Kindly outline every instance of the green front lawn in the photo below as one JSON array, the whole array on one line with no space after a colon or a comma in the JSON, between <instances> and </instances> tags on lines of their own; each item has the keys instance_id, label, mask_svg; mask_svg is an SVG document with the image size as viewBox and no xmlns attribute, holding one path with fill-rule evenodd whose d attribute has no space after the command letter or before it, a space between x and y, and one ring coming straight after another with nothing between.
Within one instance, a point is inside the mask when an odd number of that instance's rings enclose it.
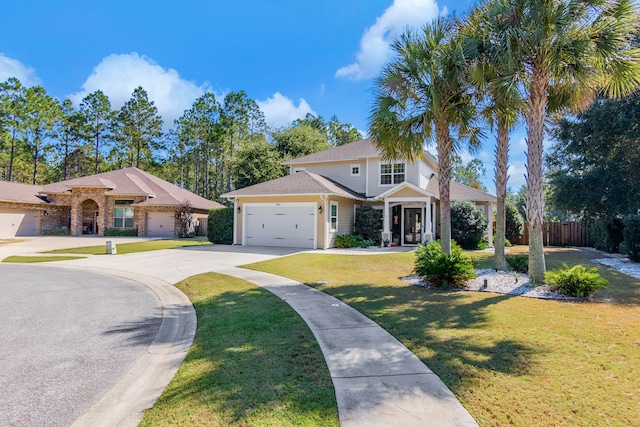
<instances>
[{"instance_id":1,"label":"green front lawn","mask_svg":"<svg viewBox=\"0 0 640 427\"><path fill-rule=\"evenodd\" d=\"M177 285L194 303L198 320L195 340L184 362L153 408L146 412L140 426L178 425L185 426L339 426L334 392L328 369L315 338L302 319L283 301L271 293L245 281L213 273L208 273L186 279Z\"/></svg>"},{"instance_id":2,"label":"green front lawn","mask_svg":"<svg viewBox=\"0 0 640 427\"><path fill-rule=\"evenodd\" d=\"M637 425L640 406L640 281L602 266L595 265L610 283L610 288L598 294L595 302L573 303L517 297L488 293L438 291L407 285L399 279L412 272L414 255L410 252L390 255L361 256L302 254L254 264L247 268L278 274L309 284L342 300L374 320L400 340L443 380L482 426L518 425L523 426L546 425L584 426L609 425ZM583 250L552 248L547 251L547 268L560 267L562 263L595 266L589 260L594 254ZM469 254L479 266L490 266L490 253L474 252ZM512 248L512 253L522 252L527 248ZM318 281L328 282L318 286Z\"/></svg>"},{"instance_id":3,"label":"green front lawn","mask_svg":"<svg viewBox=\"0 0 640 427\"><path fill-rule=\"evenodd\" d=\"M192 238L182 238L144 241L140 242L124 243L121 244L117 242L117 238L113 238L116 244L117 254L124 254L142 252L166 249L172 249L191 246L207 245L212 244L203 236ZM97 246L90 246L48 251L42 253L83 254L100 255L106 253L106 248L104 244Z\"/></svg>"}]
</instances>

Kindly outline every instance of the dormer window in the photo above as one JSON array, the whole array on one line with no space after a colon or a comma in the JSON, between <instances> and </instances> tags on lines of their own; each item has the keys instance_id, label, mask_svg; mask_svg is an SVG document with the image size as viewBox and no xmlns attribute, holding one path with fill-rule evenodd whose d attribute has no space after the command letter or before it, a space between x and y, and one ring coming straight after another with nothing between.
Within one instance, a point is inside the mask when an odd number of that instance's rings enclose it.
<instances>
[{"instance_id":1,"label":"dormer window","mask_svg":"<svg viewBox=\"0 0 640 427\"><path fill-rule=\"evenodd\" d=\"M358 164L353 164L350 166L351 174L349 174L353 177L356 176L360 176L360 165Z\"/></svg>"},{"instance_id":2,"label":"dormer window","mask_svg":"<svg viewBox=\"0 0 640 427\"><path fill-rule=\"evenodd\" d=\"M399 184L405 181L405 172L406 166L404 162L400 163L380 163L380 185L382 186Z\"/></svg>"}]
</instances>

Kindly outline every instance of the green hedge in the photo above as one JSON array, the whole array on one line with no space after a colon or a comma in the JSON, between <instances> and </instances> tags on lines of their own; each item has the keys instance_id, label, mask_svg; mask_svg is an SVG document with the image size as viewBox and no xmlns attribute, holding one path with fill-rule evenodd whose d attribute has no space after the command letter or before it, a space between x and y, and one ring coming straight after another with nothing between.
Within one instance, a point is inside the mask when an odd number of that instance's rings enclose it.
<instances>
[{"instance_id":1,"label":"green hedge","mask_svg":"<svg viewBox=\"0 0 640 427\"><path fill-rule=\"evenodd\" d=\"M628 255L631 260L635 262L640 262L640 215L634 214L625 217L623 221L624 226L623 235L624 240L620 245L620 252Z\"/></svg>"},{"instance_id":2,"label":"green hedge","mask_svg":"<svg viewBox=\"0 0 640 427\"><path fill-rule=\"evenodd\" d=\"M121 236L134 237L138 236L138 230L137 228L133 229L128 229L110 228L106 228L104 231L104 237Z\"/></svg>"},{"instance_id":3,"label":"green hedge","mask_svg":"<svg viewBox=\"0 0 640 427\"><path fill-rule=\"evenodd\" d=\"M234 208L217 208L219 209L214 209L209 212L207 234L209 242L220 244L233 244L233 238Z\"/></svg>"}]
</instances>

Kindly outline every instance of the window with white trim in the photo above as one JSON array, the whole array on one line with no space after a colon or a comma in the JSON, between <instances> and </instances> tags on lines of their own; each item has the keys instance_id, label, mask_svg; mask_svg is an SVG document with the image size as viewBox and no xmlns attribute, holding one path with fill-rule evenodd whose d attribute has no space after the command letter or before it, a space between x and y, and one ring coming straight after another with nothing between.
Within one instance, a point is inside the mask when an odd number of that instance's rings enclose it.
<instances>
[{"instance_id":1,"label":"window with white trim","mask_svg":"<svg viewBox=\"0 0 640 427\"><path fill-rule=\"evenodd\" d=\"M134 228L134 208L129 206L129 205L133 204L133 200L115 200L114 203L115 204L114 213L113 224L114 228Z\"/></svg>"},{"instance_id":2,"label":"window with white trim","mask_svg":"<svg viewBox=\"0 0 640 427\"><path fill-rule=\"evenodd\" d=\"M350 166L351 174L349 174L353 177L354 176L360 176L360 165L358 164L353 164Z\"/></svg>"},{"instance_id":3,"label":"window with white trim","mask_svg":"<svg viewBox=\"0 0 640 427\"><path fill-rule=\"evenodd\" d=\"M336 202L331 202L330 205L330 231L337 231L338 225L338 203Z\"/></svg>"},{"instance_id":4,"label":"window with white trim","mask_svg":"<svg viewBox=\"0 0 640 427\"><path fill-rule=\"evenodd\" d=\"M405 180L405 172L406 166L404 162L400 163L380 163L380 186L400 184Z\"/></svg>"}]
</instances>

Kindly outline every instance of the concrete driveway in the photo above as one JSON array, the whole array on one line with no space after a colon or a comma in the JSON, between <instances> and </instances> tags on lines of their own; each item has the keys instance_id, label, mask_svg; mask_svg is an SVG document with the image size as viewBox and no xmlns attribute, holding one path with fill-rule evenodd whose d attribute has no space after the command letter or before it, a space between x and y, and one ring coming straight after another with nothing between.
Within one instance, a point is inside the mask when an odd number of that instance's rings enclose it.
<instances>
[{"instance_id":1,"label":"concrete driveway","mask_svg":"<svg viewBox=\"0 0 640 427\"><path fill-rule=\"evenodd\" d=\"M213 271L221 272L240 265L296 253L297 249L275 248L254 248L212 245L120 255L96 255L82 259L32 265L0 264L0 335L8 338L0 351L0 386L4 391L0 397L0 426L52 426L75 425L136 425L141 411L151 406L174 375L190 346L195 332L195 315L188 299L171 285L192 275ZM10 255L30 255L47 250L84 246L103 245L108 240L115 240L117 244L149 238L33 237L18 242L0 245L0 260Z\"/></svg>"}]
</instances>

